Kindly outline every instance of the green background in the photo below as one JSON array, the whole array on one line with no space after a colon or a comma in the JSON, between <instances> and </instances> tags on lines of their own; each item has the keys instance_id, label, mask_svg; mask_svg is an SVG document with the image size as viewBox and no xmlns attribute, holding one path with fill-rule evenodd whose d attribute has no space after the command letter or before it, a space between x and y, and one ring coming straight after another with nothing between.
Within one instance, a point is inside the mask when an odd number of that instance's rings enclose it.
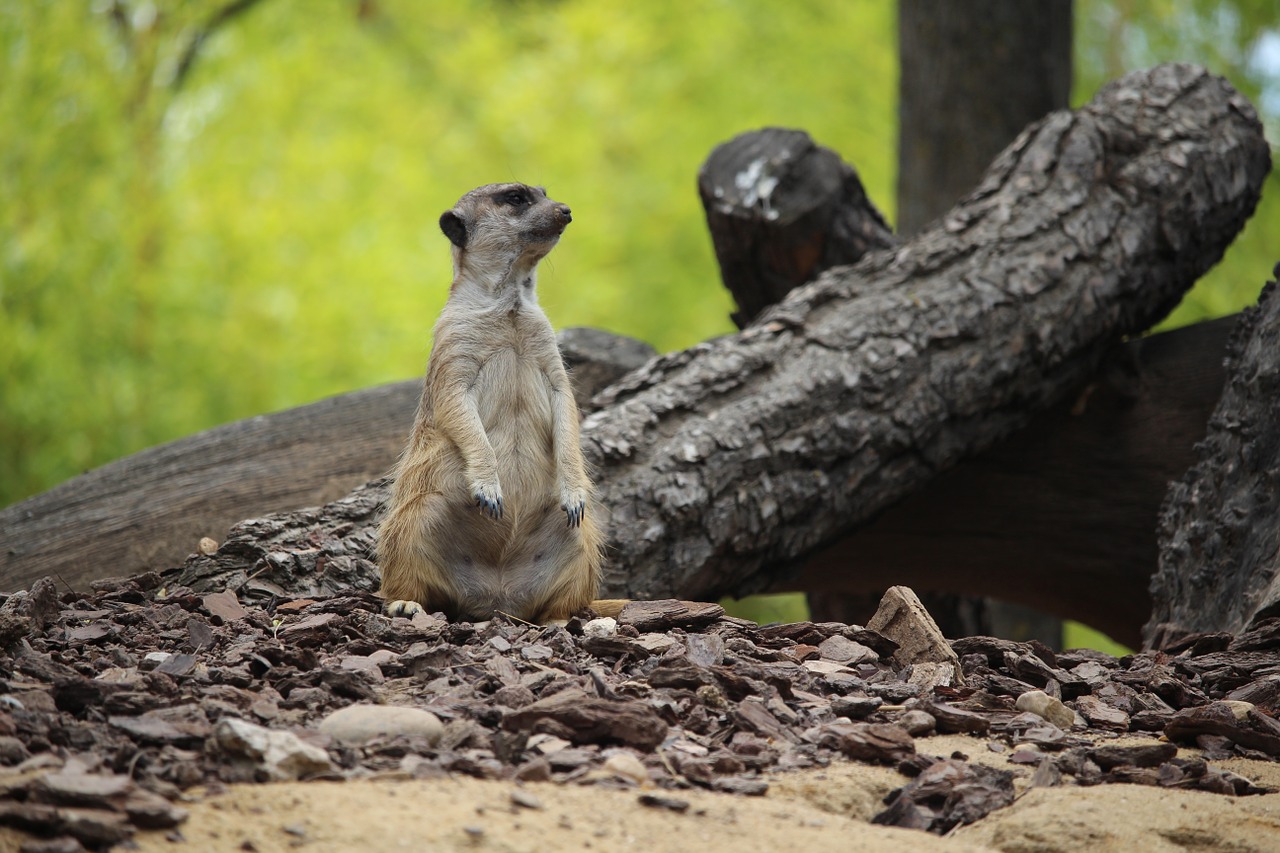
<instances>
[{"instance_id":1,"label":"green background","mask_svg":"<svg viewBox=\"0 0 1280 853\"><path fill-rule=\"evenodd\" d=\"M643 338L665 351L733 329L695 189L696 171L713 146L744 130L771 124L802 128L857 166L871 198L893 221L897 74L895 5L881 0L776 3L763 0L529 0L262 0L211 34L185 77L177 69L195 34L226 2L0 1L0 350L0 507L114 458L228 421L422 373L449 279L448 244L435 227L438 214L475 184L511 180L542 184L574 210L574 224L540 276L540 297L555 326L590 325ZM1280 116L1280 26L1271 2L1076 1L1074 104L1125 70L1169 59L1195 60L1232 79L1263 111L1273 145ZM1166 322L1175 325L1236 310L1252 302L1279 254L1280 192L1272 175L1255 218L1227 256Z\"/></svg>"}]
</instances>

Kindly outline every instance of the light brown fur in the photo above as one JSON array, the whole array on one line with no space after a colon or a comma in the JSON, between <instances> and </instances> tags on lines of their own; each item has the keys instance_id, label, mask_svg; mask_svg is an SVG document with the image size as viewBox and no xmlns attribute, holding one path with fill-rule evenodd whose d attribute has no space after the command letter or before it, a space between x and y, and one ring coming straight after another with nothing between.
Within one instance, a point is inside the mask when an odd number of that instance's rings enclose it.
<instances>
[{"instance_id":1,"label":"light brown fur","mask_svg":"<svg viewBox=\"0 0 1280 853\"><path fill-rule=\"evenodd\" d=\"M453 243L454 278L447 304L438 319L422 397L409 443L397 466L387 513L379 528L377 550L388 613L409 616L420 607L464 619L486 619L498 612L537 623L564 619L593 603L599 583L602 544L589 480L579 444L578 411L550 323L535 300L536 265L553 248L571 218L569 208L548 198L541 188L499 183L472 190L441 217L441 228Z\"/></svg>"}]
</instances>

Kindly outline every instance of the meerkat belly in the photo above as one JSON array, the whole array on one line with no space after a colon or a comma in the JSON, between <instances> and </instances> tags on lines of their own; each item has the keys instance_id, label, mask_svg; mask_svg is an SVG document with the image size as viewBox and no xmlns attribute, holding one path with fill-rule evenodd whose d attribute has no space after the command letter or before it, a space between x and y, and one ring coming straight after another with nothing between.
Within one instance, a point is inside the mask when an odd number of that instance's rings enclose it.
<instances>
[{"instance_id":1,"label":"meerkat belly","mask_svg":"<svg viewBox=\"0 0 1280 853\"><path fill-rule=\"evenodd\" d=\"M537 365L512 349L505 349L495 354L479 373L476 389L477 407L487 435L495 453L504 502L509 505L517 520L555 500L556 494L553 436L553 417L549 390Z\"/></svg>"}]
</instances>

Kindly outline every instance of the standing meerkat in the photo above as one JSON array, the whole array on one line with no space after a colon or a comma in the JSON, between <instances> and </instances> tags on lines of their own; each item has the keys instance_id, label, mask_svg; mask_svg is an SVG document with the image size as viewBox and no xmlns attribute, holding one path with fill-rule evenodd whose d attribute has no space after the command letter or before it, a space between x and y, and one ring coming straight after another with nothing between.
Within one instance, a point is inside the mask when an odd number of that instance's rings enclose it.
<instances>
[{"instance_id":1,"label":"standing meerkat","mask_svg":"<svg viewBox=\"0 0 1280 853\"><path fill-rule=\"evenodd\" d=\"M562 620L593 603L599 584L602 542L592 502L592 489L579 443L579 413L551 325L536 301L536 266L553 249L571 218L570 207L549 199L542 188L508 183L487 185L470 191L440 217L440 227L452 243L453 280L448 300L437 322L424 388L409 442L397 465L388 510L378 532L377 554L382 576L381 592L390 615L411 615L421 609L443 611L451 618L480 620L499 612L535 623Z\"/></svg>"}]
</instances>

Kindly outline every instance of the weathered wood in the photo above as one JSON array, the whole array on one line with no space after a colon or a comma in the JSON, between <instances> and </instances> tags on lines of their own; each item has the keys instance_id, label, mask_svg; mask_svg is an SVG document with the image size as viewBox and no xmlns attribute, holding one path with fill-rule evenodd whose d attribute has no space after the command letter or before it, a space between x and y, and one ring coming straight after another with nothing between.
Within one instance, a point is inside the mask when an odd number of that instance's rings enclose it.
<instances>
[{"instance_id":1,"label":"weathered wood","mask_svg":"<svg viewBox=\"0 0 1280 853\"><path fill-rule=\"evenodd\" d=\"M0 511L0 592L25 588L41 577L56 575L69 587L83 590L95 579L175 566L196 550L201 536L221 540L229 527L242 519L325 504L390 471L406 439L421 390L421 379L413 379L330 398L307 406L239 421L129 456ZM563 354L572 372L580 405L587 405L592 395L656 354L647 343L594 330L571 328L559 335Z\"/></svg>"},{"instance_id":2,"label":"weathered wood","mask_svg":"<svg viewBox=\"0 0 1280 853\"><path fill-rule=\"evenodd\" d=\"M1276 280L1264 286L1258 305L1246 311L1228 347L1227 386L1209 423L1207 438L1197 448L1198 462L1170 489L1159 527L1160 567L1152 579L1153 613L1143 633L1150 646L1160 648L1174 643L1191 633L1215 631L1239 632L1266 618L1280 615L1280 343L1280 297Z\"/></svg>"},{"instance_id":3,"label":"weathered wood","mask_svg":"<svg viewBox=\"0 0 1280 853\"><path fill-rule=\"evenodd\" d=\"M267 416L246 419L138 453L106 465L0 511L0 590L17 590L46 575L57 575L67 586L84 590L91 580L174 566L196 550L201 536L221 540L228 527L241 519L334 501L358 485L389 471L409 430L422 383L418 379L360 391Z\"/></svg>"},{"instance_id":4,"label":"weathered wood","mask_svg":"<svg viewBox=\"0 0 1280 853\"><path fill-rule=\"evenodd\" d=\"M1055 113L1023 134L999 157L978 189L942 220L897 250L878 252L799 288L743 331L649 363L597 397L606 408L585 418L581 437L600 474L600 502L611 511L607 594L641 598L704 597L753 591L776 581L779 570L829 545L964 458L985 449L1079 386L1111 345L1159 320L1222 252L1255 206L1270 153L1252 107L1222 79L1188 65L1164 65L1111 83L1080 111Z\"/></svg>"},{"instance_id":5,"label":"weathered wood","mask_svg":"<svg viewBox=\"0 0 1280 853\"><path fill-rule=\"evenodd\" d=\"M825 596L876 595L891 583L903 583L916 589L988 594L1082 621L1135 648L1142 644L1141 627L1151 612L1147 587L1157 562L1156 519L1168 485L1195 462L1194 445L1201 437L1226 379L1221 360L1235 316L1131 341L1116 350L1087 382L1002 443L938 476L926 487L895 504L865 526L809 559L798 576L778 581L783 587L805 589L816 602Z\"/></svg>"},{"instance_id":6,"label":"weathered wood","mask_svg":"<svg viewBox=\"0 0 1280 853\"><path fill-rule=\"evenodd\" d=\"M770 128L742 134L716 147L698 172L698 187L724 284L734 296L739 308L731 317L741 328L792 290L831 266L854 263L869 251L896 245L898 241L868 198L855 170L830 149L817 145L804 131Z\"/></svg>"}]
</instances>

